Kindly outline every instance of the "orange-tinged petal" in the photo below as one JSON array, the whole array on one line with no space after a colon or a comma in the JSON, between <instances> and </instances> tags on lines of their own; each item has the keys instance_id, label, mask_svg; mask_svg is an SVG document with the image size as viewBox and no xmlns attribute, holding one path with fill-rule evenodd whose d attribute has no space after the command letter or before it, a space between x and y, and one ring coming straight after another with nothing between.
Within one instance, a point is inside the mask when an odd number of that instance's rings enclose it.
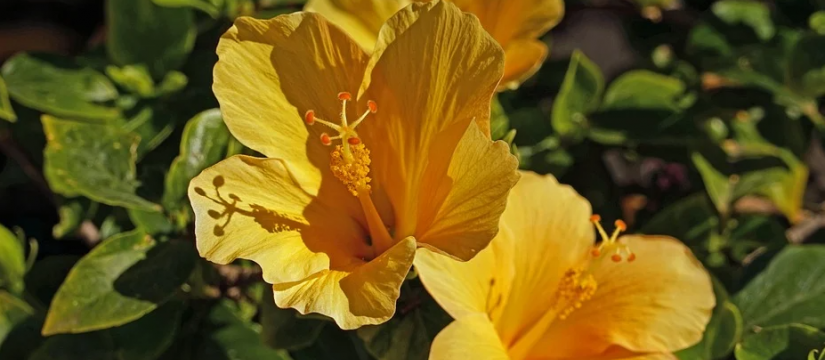
<instances>
[{"instance_id":1,"label":"orange-tinged petal","mask_svg":"<svg viewBox=\"0 0 825 360\"><path fill-rule=\"evenodd\" d=\"M273 284L275 303L281 307L293 307L303 314L314 312L323 314L333 318L341 329L353 329L366 325L383 323L392 317L395 311L395 305L400 293L400 287L412 265L416 247L414 238L406 238L373 260L365 263L354 263L347 268L339 270L325 270L302 280L288 283Z\"/></svg>"},{"instance_id":2,"label":"orange-tinged petal","mask_svg":"<svg viewBox=\"0 0 825 360\"><path fill-rule=\"evenodd\" d=\"M516 183L519 177L517 170L518 163L515 157L510 154L508 145L501 141L491 142L481 131L475 123L471 123L455 150L446 173L428 172L421 187L427 191L419 201L418 221L417 229L426 229L419 239L419 244L446 255L464 261L469 260L488 244L498 231L498 220L505 208L508 192Z\"/></svg>"},{"instance_id":3,"label":"orange-tinged petal","mask_svg":"<svg viewBox=\"0 0 825 360\"><path fill-rule=\"evenodd\" d=\"M431 360L474 359L497 360L509 360L507 353L495 331L494 326L484 314L476 314L457 319L442 330L435 338L431 347L429 358Z\"/></svg>"},{"instance_id":4,"label":"orange-tinged petal","mask_svg":"<svg viewBox=\"0 0 825 360\"><path fill-rule=\"evenodd\" d=\"M504 47L508 47L511 41L522 39L534 39L541 36L560 21L564 13L564 4L562 0L450 0L455 3L464 11L470 12L478 16L485 29Z\"/></svg>"},{"instance_id":5,"label":"orange-tinged petal","mask_svg":"<svg viewBox=\"0 0 825 360\"><path fill-rule=\"evenodd\" d=\"M399 10L412 1L410 0L309 0L303 10L319 13L331 22L345 31L368 53L372 51L377 39L378 34L384 22Z\"/></svg>"},{"instance_id":6,"label":"orange-tinged petal","mask_svg":"<svg viewBox=\"0 0 825 360\"><path fill-rule=\"evenodd\" d=\"M616 347L639 353L667 353L686 348L700 340L715 303L710 277L688 248L676 239L659 236L624 236L619 240L626 242L637 256L634 262L614 263L607 261L594 269L593 274L598 284L598 289L593 297L566 319L554 321L542 339L536 343L530 356L541 358L578 358L597 355Z\"/></svg>"},{"instance_id":7,"label":"orange-tinged petal","mask_svg":"<svg viewBox=\"0 0 825 360\"><path fill-rule=\"evenodd\" d=\"M548 52L548 48L546 44L538 40L526 39L511 42L505 50L506 58L505 69L499 90L510 90L515 89L523 82L535 74L540 68L547 56Z\"/></svg>"},{"instance_id":8,"label":"orange-tinged petal","mask_svg":"<svg viewBox=\"0 0 825 360\"><path fill-rule=\"evenodd\" d=\"M328 191L346 193L345 187L333 179L329 171L329 149L318 140L324 128L320 126L308 127L302 117L310 109L317 117L336 121L342 109L336 94L346 91L355 93L360 86L368 59L366 54L341 31L315 13L295 13L266 20L240 17L222 37L217 48L219 60L215 66L213 90L218 100L226 124L235 137L247 146L271 158L283 159L291 171L309 173L302 187L312 194L316 194L321 186L321 178L330 178ZM355 116L356 109L350 106L351 116ZM357 208L357 202L353 199L350 204Z\"/></svg>"},{"instance_id":9,"label":"orange-tinged petal","mask_svg":"<svg viewBox=\"0 0 825 360\"><path fill-rule=\"evenodd\" d=\"M414 264L421 280L427 290L439 304L455 319L475 314L484 314L495 321L503 308L513 275L512 256L512 236L506 228L502 229L490 245L469 261L463 262L449 258L425 248L418 249Z\"/></svg>"},{"instance_id":10,"label":"orange-tinged petal","mask_svg":"<svg viewBox=\"0 0 825 360\"><path fill-rule=\"evenodd\" d=\"M554 296L564 273L582 262L594 242L594 233L590 222L591 208L589 203L569 186L559 184L555 178L549 175L544 176L529 172L523 172L521 179L511 192L506 209L501 220L502 224L513 233L513 260L515 272L509 296L497 327L505 344L511 346L527 334L544 314L552 310Z\"/></svg>"},{"instance_id":11,"label":"orange-tinged petal","mask_svg":"<svg viewBox=\"0 0 825 360\"><path fill-rule=\"evenodd\" d=\"M450 3L437 2L415 3L403 9L387 21L380 34L359 99L376 101L379 109L375 118L365 122L358 128L362 139L372 152L373 193L379 208L391 205L394 216L393 224L396 238L415 235L418 239L428 229L418 228L419 216L439 209L421 209L420 204L438 184L428 183L425 179L443 179L450 166L451 156L471 122L477 122L489 141L490 100L503 72L503 50L482 29L475 17L463 13Z\"/></svg>"},{"instance_id":12,"label":"orange-tinged petal","mask_svg":"<svg viewBox=\"0 0 825 360\"><path fill-rule=\"evenodd\" d=\"M264 279L270 283L297 281L325 269L345 267L355 261L372 253L365 241L366 233L360 223L334 207L328 206L304 191L291 175L281 160L234 156L206 169L191 181L188 194L195 214L195 230L198 252L205 258L218 264L228 264L238 258L253 260L262 267Z\"/></svg>"}]
</instances>

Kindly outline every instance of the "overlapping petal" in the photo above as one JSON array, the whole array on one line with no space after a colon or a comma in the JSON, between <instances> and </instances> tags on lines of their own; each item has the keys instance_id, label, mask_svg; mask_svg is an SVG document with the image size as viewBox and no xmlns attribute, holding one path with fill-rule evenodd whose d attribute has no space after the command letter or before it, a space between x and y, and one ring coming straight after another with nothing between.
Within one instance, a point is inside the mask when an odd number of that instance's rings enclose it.
<instances>
[{"instance_id":1,"label":"overlapping petal","mask_svg":"<svg viewBox=\"0 0 825 360\"><path fill-rule=\"evenodd\" d=\"M446 190L443 181L458 181L450 178L451 164L458 147L471 122L477 123L485 135L482 140L471 134L469 141L482 141L489 147L489 103L502 72L503 51L482 29L475 18L444 1L409 5L390 19L383 28L369 66L370 72L359 98L376 100L379 108L375 121L365 122L359 132L372 153L373 192L379 206L391 204L396 238L413 235L420 239L427 230L419 222L432 223L439 222L435 217L443 203L422 201L438 189L440 202L466 184L455 183ZM512 184L516 176L514 163L504 147L495 145L489 161L511 169L511 174L502 180ZM487 243L493 236L485 235ZM461 182L474 181L466 177Z\"/></svg>"},{"instance_id":2,"label":"overlapping petal","mask_svg":"<svg viewBox=\"0 0 825 360\"><path fill-rule=\"evenodd\" d=\"M303 10L320 13L328 20L348 33L366 52L371 53L375 45L377 37L383 23L399 10L409 4L412 0L309 0Z\"/></svg>"},{"instance_id":3,"label":"overlapping petal","mask_svg":"<svg viewBox=\"0 0 825 360\"><path fill-rule=\"evenodd\" d=\"M637 353L667 353L686 348L699 341L715 304L710 277L688 248L677 240L668 237L646 236L626 236L622 238L638 256L633 263L605 263L594 270L594 276L599 284L599 288L592 299L566 319L554 322L534 349L531 356L570 359L596 355L617 347Z\"/></svg>"},{"instance_id":4,"label":"overlapping petal","mask_svg":"<svg viewBox=\"0 0 825 360\"><path fill-rule=\"evenodd\" d=\"M476 314L460 318L450 324L437 335L432 344L429 360L470 359L503 360L509 360L506 349L502 345L492 323L484 314Z\"/></svg>"},{"instance_id":5,"label":"overlapping petal","mask_svg":"<svg viewBox=\"0 0 825 360\"><path fill-rule=\"evenodd\" d=\"M309 193L316 194L321 186L321 178L331 178L329 167L329 149L318 141L322 128L306 126L302 118L307 110L314 110L318 117L336 120L342 109L336 94L345 91L356 93L362 81L368 57L349 37L318 15L311 13L295 13L264 20L242 17L222 36L217 49L219 59L214 70L213 90L219 102L223 117L232 134L245 145L269 157L283 159L291 171L306 174L306 181L301 184ZM329 182L328 191L345 194L347 189L336 182ZM351 116L355 116L355 109L351 109Z\"/></svg>"}]
</instances>

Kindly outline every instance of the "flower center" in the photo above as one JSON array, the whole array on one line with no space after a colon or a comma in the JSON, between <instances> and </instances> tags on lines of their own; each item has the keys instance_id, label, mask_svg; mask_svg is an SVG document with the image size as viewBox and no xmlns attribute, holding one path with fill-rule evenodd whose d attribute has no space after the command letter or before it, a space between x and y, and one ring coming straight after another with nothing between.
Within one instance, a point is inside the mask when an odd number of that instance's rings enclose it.
<instances>
[{"instance_id":1,"label":"flower center","mask_svg":"<svg viewBox=\"0 0 825 360\"><path fill-rule=\"evenodd\" d=\"M626 225L621 219L615 222L616 229L609 237L600 223L600 215L594 215L589 219L595 226L601 238L599 244L593 247L590 254L593 258L584 266L567 270L561 280L553 302L553 308L557 310L558 318L563 320L587 301L591 299L599 285L592 274L594 269L602 265L602 260L609 257L612 262L619 263L625 260L629 263L635 260L636 256L627 245L619 242L618 237L621 232L626 230Z\"/></svg>"},{"instance_id":2,"label":"flower center","mask_svg":"<svg viewBox=\"0 0 825 360\"><path fill-rule=\"evenodd\" d=\"M632 262L637 258L627 245L619 242L618 237L620 233L626 230L627 226L622 220L616 220L614 232L609 237L600 223L601 219L599 215L592 215L590 220L596 227L598 232L602 239L600 243L591 250L591 255L598 260L610 253L610 259L614 262L620 262L624 259L628 262Z\"/></svg>"},{"instance_id":3,"label":"flower center","mask_svg":"<svg viewBox=\"0 0 825 360\"><path fill-rule=\"evenodd\" d=\"M347 92L340 92L337 98L343 103L340 115L340 125L335 123L316 117L314 110L308 110L305 114L305 120L308 125L319 123L335 131L337 135L330 136L326 131L321 134L320 140L323 145L330 146L334 140L341 140L341 144L335 146L330 154L330 168L334 176L346 186L348 191L359 199L366 218L373 247L378 255L391 247L393 242L370 197L371 186L369 184L371 180L369 176L371 160L370 152L362 142L355 129L370 115L377 112L377 104L371 100L367 102L368 109L356 120L351 125L346 117L347 102L352 100L351 94Z\"/></svg>"}]
</instances>

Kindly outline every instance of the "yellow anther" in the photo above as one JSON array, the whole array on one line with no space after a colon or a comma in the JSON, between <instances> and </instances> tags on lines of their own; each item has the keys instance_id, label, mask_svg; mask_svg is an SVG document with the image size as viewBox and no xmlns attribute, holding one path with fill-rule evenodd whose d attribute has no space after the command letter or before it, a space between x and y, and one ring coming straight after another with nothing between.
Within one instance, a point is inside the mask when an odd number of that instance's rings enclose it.
<instances>
[{"instance_id":1,"label":"yellow anther","mask_svg":"<svg viewBox=\"0 0 825 360\"><path fill-rule=\"evenodd\" d=\"M582 307L583 303L591 299L598 287L598 285L593 275L585 273L584 269L568 269L565 273L559 284L554 300L553 307L557 312L560 319L565 319L573 312L577 309Z\"/></svg>"},{"instance_id":2,"label":"yellow anther","mask_svg":"<svg viewBox=\"0 0 825 360\"><path fill-rule=\"evenodd\" d=\"M330 168L335 176L338 179L347 186L347 188L353 196L358 196L360 191L364 191L368 192L371 188L369 184L371 180L369 176L370 166L371 160L369 156L370 152L364 145L360 143L355 145L349 145L351 159L348 161L345 155L343 145L337 145L330 155Z\"/></svg>"}]
</instances>

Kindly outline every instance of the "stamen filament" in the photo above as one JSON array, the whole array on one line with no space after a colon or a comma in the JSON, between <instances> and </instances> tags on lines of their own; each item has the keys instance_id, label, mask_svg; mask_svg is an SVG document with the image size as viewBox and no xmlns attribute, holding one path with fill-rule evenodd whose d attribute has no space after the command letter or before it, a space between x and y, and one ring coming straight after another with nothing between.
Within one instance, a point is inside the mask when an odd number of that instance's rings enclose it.
<instances>
[{"instance_id":1,"label":"stamen filament","mask_svg":"<svg viewBox=\"0 0 825 360\"><path fill-rule=\"evenodd\" d=\"M392 237L391 237L371 199L369 191L370 190L362 189L358 191L358 198L364 211L368 226L373 247L375 250L376 254L380 254L392 247L393 243Z\"/></svg>"}]
</instances>

